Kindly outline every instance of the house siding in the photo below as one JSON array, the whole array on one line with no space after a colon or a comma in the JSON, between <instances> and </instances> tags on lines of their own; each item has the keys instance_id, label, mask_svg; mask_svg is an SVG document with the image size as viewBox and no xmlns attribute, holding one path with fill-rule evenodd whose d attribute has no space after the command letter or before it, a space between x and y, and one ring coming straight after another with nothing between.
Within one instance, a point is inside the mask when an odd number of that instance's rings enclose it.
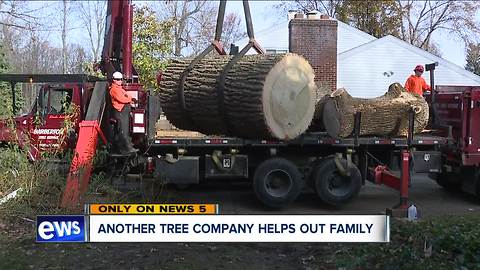
<instances>
[{"instance_id":1,"label":"house siding","mask_svg":"<svg viewBox=\"0 0 480 270\"><path fill-rule=\"evenodd\" d=\"M432 55L428 57L416 53L409 49L399 45L395 40L390 38L390 39L374 41L371 46L362 50L359 47L357 52L347 52L338 55L338 62L337 87L344 87L353 97L360 97L371 98L384 94L391 83L400 82L403 86L406 80L413 72L413 68L418 64L424 64L442 60ZM455 71L445 65L440 64L435 71L435 85L479 85L479 82ZM423 77L429 84L429 72L425 72Z\"/></svg>"},{"instance_id":2,"label":"house siding","mask_svg":"<svg viewBox=\"0 0 480 270\"><path fill-rule=\"evenodd\" d=\"M368 34L346 24L338 21L337 46L337 87L344 87L352 96L370 98L381 95L387 90L389 85L395 82L400 82L403 86L409 75L413 74L414 65L440 62L435 71L435 85L455 85L476 86L480 85L480 77L468 72L463 68L406 43L392 36L388 36L378 39ZM287 51L289 37L287 21L260 32L255 37L264 48ZM241 47L247 43L249 39L244 39L237 43ZM311 48L311 43L303 42L302 47ZM423 77L429 84L429 75L427 71ZM254 49L249 51L254 54Z\"/></svg>"},{"instance_id":3,"label":"house siding","mask_svg":"<svg viewBox=\"0 0 480 270\"><path fill-rule=\"evenodd\" d=\"M342 22L338 21L338 31L337 38L338 36L337 45L337 51L339 54L364 44L372 41L377 39L375 37L368 34L357 29Z\"/></svg>"}]
</instances>

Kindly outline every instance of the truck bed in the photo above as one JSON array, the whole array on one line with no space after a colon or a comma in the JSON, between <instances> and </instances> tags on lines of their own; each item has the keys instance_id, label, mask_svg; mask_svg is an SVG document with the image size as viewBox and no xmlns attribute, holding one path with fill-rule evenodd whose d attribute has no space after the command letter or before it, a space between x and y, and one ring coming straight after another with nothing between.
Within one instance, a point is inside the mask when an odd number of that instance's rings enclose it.
<instances>
[{"instance_id":1,"label":"truck bed","mask_svg":"<svg viewBox=\"0 0 480 270\"><path fill-rule=\"evenodd\" d=\"M232 137L212 136L208 136L200 134L194 134L197 136L180 136L176 137L168 136L157 136L150 140L150 147L175 146L188 147L223 146L229 147L233 146L237 147L246 146L291 146L296 145L301 146L312 145L326 145L343 147L348 146L354 147L364 145L388 145L400 147L407 146L408 142L407 137L394 137L390 138L384 137L370 136L354 138L343 138L335 139L330 137L324 132L308 133L300 136L294 140L288 141L267 140L257 139L244 139ZM433 135L428 133L421 133L413 136L411 144L415 146L422 145L442 145L448 142L448 138Z\"/></svg>"}]
</instances>

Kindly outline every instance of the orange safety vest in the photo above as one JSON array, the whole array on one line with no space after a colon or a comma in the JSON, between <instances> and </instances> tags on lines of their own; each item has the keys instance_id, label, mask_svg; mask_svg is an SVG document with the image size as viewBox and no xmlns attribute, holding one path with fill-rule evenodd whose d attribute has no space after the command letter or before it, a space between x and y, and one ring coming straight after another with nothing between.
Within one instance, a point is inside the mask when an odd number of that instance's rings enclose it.
<instances>
[{"instance_id":1,"label":"orange safety vest","mask_svg":"<svg viewBox=\"0 0 480 270\"><path fill-rule=\"evenodd\" d=\"M132 102L132 97L122 88L124 87L114 84L112 84L110 88L109 93L111 97L112 106L118 111L122 110L125 104L128 104Z\"/></svg>"},{"instance_id":2,"label":"orange safety vest","mask_svg":"<svg viewBox=\"0 0 480 270\"><path fill-rule=\"evenodd\" d=\"M425 82L424 78L420 77L418 77L415 75L411 75L407 80L405 84L405 89L409 92L415 93L421 96L422 95L424 91L430 90L430 86Z\"/></svg>"}]
</instances>

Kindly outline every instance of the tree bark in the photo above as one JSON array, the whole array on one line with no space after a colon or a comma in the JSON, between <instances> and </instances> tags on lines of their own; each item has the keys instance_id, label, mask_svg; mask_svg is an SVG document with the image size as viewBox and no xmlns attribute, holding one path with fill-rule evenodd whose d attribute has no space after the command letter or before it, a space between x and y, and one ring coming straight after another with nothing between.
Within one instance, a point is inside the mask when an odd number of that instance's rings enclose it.
<instances>
[{"instance_id":1,"label":"tree bark","mask_svg":"<svg viewBox=\"0 0 480 270\"><path fill-rule=\"evenodd\" d=\"M225 78L225 85L223 103L223 110L219 100L218 89L220 75L231 57L221 56L205 58L196 65L186 78L184 89L185 104L186 110L182 111L178 97L180 76L192 60L184 58L174 59L163 74L159 93L161 106L168 120L178 128L197 131L207 135L225 135L249 138L262 138L293 139L305 131L311 123L315 107L316 93L313 69L303 57L293 54L278 54L276 55L252 55L244 56L227 71Z\"/></svg>"},{"instance_id":2,"label":"tree bark","mask_svg":"<svg viewBox=\"0 0 480 270\"><path fill-rule=\"evenodd\" d=\"M349 95L346 90L342 88L335 91L330 95L325 96L317 106L322 112L321 116L317 112L313 127L319 128L324 127L328 134L334 138L351 136L354 130L354 117L357 112L361 112L360 136L368 135L387 136L406 136L408 132L408 114L411 108L415 112L414 133L421 133L428 123L429 115L429 108L427 102L421 96L407 92L400 84L395 83L390 86L388 91L382 96L372 99L354 98Z\"/></svg>"}]
</instances>

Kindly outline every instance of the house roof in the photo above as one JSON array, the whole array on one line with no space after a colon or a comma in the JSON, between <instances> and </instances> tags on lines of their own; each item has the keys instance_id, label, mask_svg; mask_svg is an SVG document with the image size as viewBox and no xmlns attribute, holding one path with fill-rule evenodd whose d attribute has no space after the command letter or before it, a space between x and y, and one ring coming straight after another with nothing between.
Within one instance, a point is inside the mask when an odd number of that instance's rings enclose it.
<instances>
[{"instance_id":1,"label":"house roof","mask_svg":"<svg viewBox=\"0 0 480 270\"><path fill-rule=\"evenodd\" d=\"M288 26L289 20L283 21L273 24L266 28L254 32L255 36L260 45L265 49L288 50L289 44L288 30ZM238 46L243 47L248 43L249 39L247 36L241 39L233 42Z\"/></svg>"},{"instance_id":2,"label":"house roof","mask_svg":"<svg viewBox=\"0 0 480 270\"><path fill-rule=\"evenodd\" d=\"M398 46L400 46L412 52L428 59L432 62L438 62L441 66L445 67L454 72L460 75L462 75L475 81L480 83L480 76L468 71L461 67L449 61L426 51L408 43L391 35L389 35L382 38L373 40L369 42L351 49L338 54L338 59L344 59L355 54L368 50L386 43L393 43Z\"/></svg>"},{"instance_id":3,"label":"house roof","mask_svg":"<svg viewBox=\"0 0 480 270\"><path fill-rule=\"evenodd\" d=\"M260 45L265 49L288 50L289 46L289 28L288 30L289 21L285 20L272 25L269 27L255 32L255 36ZM375 37L347 24L337 20L338 24L337 39L337 52L340 53L344 51L376 39ZM248 43L248 36L234 42L241 47Z\"/></svg>"},{"instance_id":4,"label":"house roof","mask_svg":"<svg viewBox=\"0 0 480 270\"><path fill-rule=\"evenodd\" d=\"M341 21L337 20L337 22L340 29L340 27L349 33L357 35L367 40L373 41L371 40L376 40L377 38L355 27L349 25Z\"/></svg>"}]
</instances>

